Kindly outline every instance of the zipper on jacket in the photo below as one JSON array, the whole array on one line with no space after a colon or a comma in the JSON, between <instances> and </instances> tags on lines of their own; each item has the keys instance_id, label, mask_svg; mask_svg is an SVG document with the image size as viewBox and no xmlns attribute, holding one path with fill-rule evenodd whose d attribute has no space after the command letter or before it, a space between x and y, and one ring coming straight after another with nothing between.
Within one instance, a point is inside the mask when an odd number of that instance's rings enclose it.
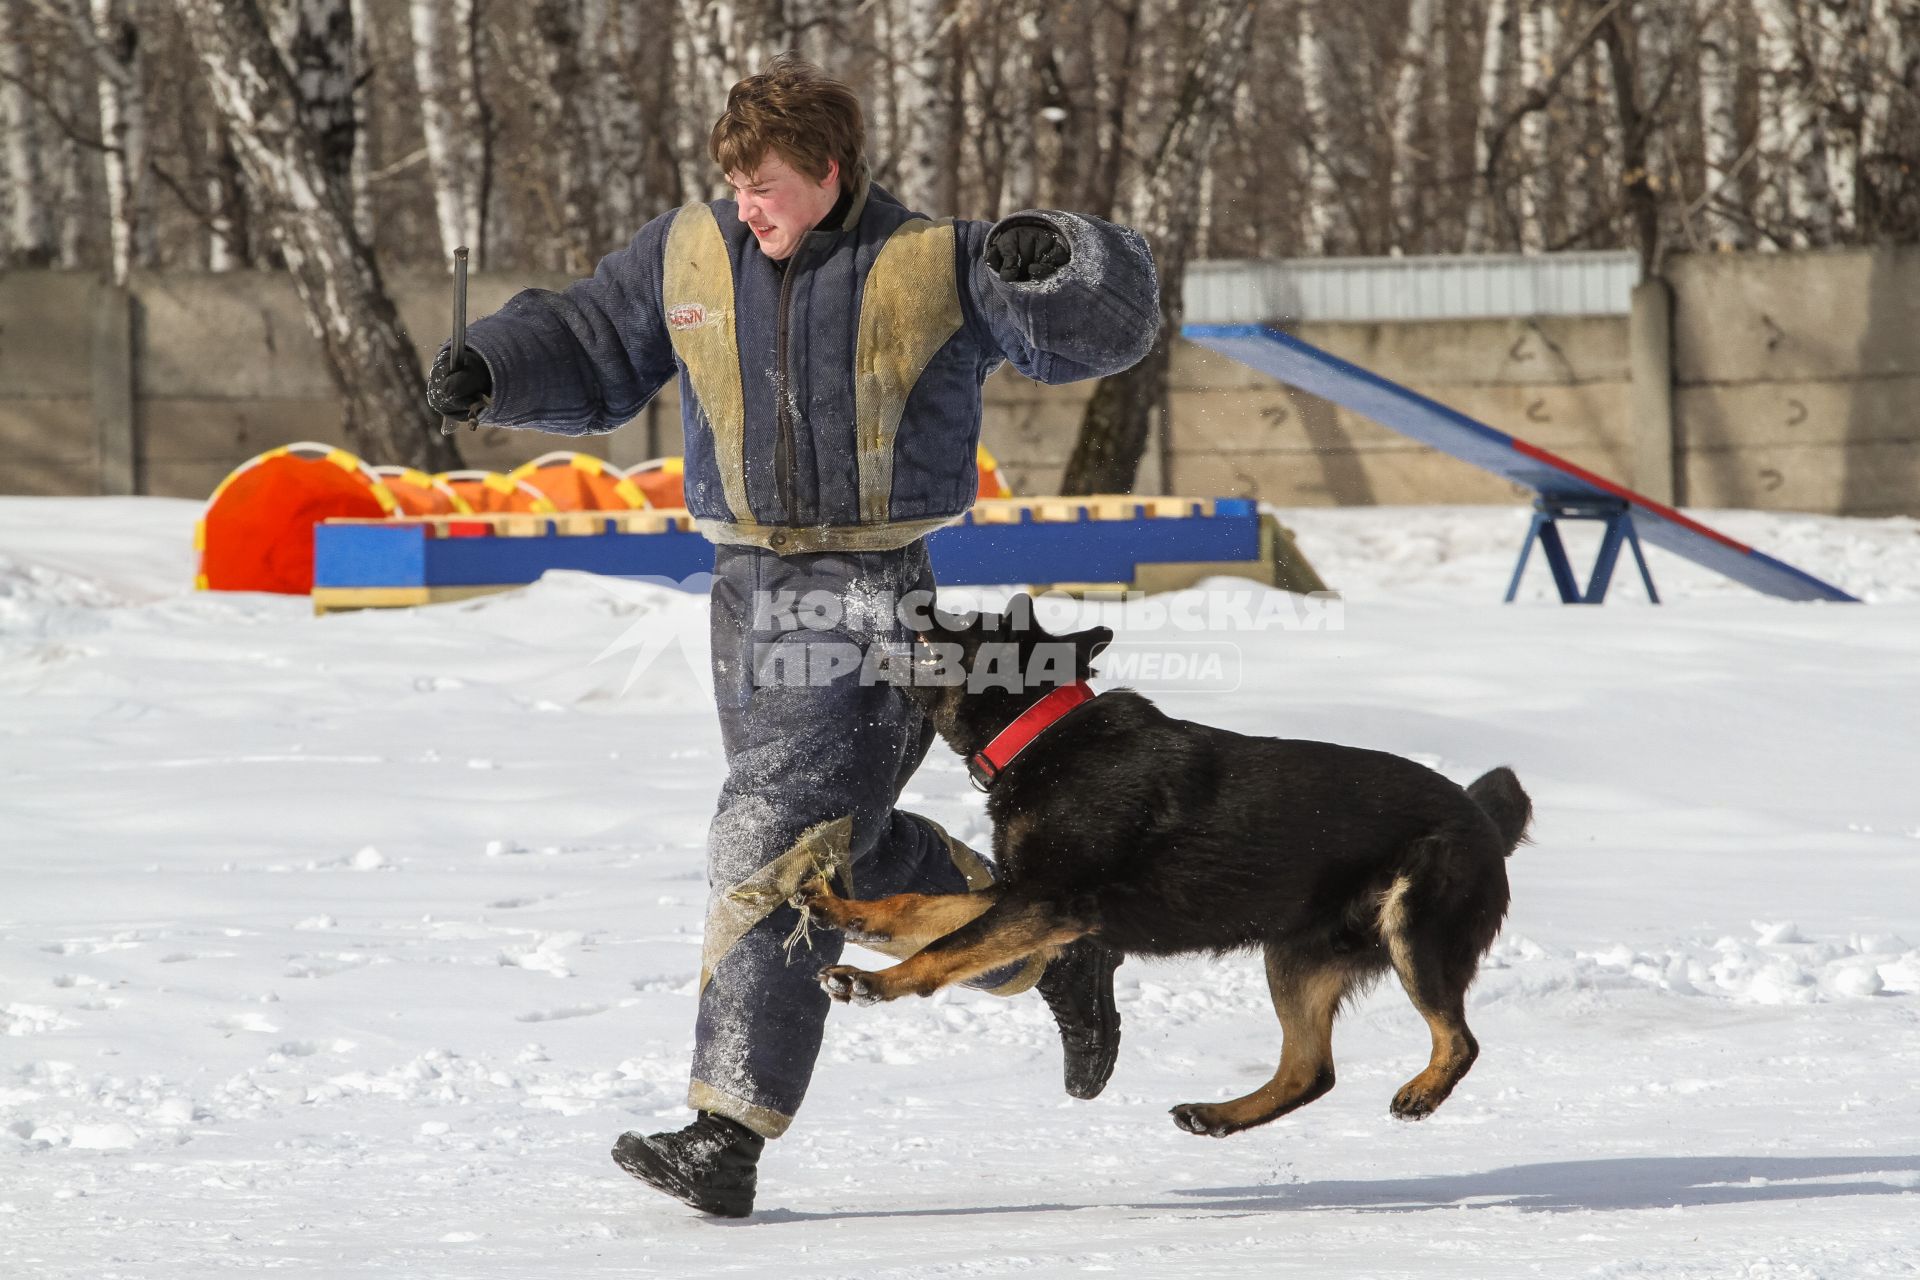
<instances>
[{"instance_id":1,"label":"zipper on jacket","mask_svg":"<svg viewBox=\"0 0 1920 1280\"><path fill-rule=\"evenodd\" d=\"M787 526L794 527L800 524L795 504L795 474L796 432L791 413L791 393L788 363L790 298L796 271L805 248L804 239L787 263L782 275L776 336L776 463Z\"/></svg>"}]
</instances>

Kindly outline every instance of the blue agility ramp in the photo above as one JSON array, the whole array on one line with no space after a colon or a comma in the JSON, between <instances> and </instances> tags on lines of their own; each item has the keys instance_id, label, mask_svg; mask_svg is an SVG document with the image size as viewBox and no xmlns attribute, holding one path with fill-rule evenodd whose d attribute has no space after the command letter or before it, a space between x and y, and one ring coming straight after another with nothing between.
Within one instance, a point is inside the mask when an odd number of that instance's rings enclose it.
<instances>
[{"instance_id":1,"label":"blue agility ramp","mask_svg":"<svg viewBox=\"0 0 1920 1280\"><path fill-rule=\"evenodd\" d=\"M1668 507L1316 347L1274 326L1187 324L1182 331L1187 338L1291 385L1365 416L1420 443L1535 491L1535 515L1506 597L1512 601L1534 542L1541 543L1563 602L1602 602L1621 548L1631 549L1650 597L1658 601L1639 544L1643 540L1761 592L1786 599L1858 602L1844 591L1709 528ZM1601 550L1585 588L1577 581L1556 527L1560 519L1595 519L1605 524Z\"/></svg>"}]
</instances>

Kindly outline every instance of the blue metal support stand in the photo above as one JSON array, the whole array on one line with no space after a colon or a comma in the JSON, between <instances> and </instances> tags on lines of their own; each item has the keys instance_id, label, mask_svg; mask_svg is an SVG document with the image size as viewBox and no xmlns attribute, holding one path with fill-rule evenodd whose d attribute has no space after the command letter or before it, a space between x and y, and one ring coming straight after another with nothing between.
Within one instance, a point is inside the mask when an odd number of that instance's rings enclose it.
<instances>
[{"instance_id":1,"label":"blue metal support stand","mask_svg":"<svg viewBox=\"0 0 1920 1280\"><path fill-rule=\"evenodd\" d=\"M1515 598L1535 540L1541 544L1562 603L1573 604L1598 604L1604 601L1623 541L1630 546L1650 603L1660 603L1640 543L1629 504L1624 500L1592 497L1566 498L1543 496L1535 500L1533 517L1504 600L1511 603ZM1602 541L1584 593L1578 584L1556 524L1561 519L1599 520L1605 523Z\"/></svg>"}]
</instances>

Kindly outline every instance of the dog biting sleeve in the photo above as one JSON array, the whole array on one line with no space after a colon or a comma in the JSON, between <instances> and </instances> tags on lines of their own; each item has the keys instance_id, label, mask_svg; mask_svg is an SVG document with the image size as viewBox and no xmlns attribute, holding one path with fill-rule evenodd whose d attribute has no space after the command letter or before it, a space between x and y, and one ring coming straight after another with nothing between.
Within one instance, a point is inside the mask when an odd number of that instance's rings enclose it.
<instances>
[{"instance_id":1,"label":"dog biting sleeve","mask_svg":"<svg viewBox=\"0 0 1920 1280\"><path fill-rule=\"evenodd\" d=\"M820 875L840 878L851 893L850 852L853 822L850 815L808 827L788 849L745 880L712 896L705 925L699 988L704 991L721 959L755 924L786 903L803 884Z\"/></svg>"}]
</instances>

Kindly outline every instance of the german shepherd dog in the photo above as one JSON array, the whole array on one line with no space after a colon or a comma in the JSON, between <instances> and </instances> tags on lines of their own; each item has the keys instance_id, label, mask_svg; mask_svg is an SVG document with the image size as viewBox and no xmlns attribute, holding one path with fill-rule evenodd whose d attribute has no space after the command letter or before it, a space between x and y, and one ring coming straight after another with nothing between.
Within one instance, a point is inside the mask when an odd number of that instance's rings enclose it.
<instances>
[{"instance_id":1,"label":"german shepherd dog","mask_svg":"<svg viewBox=\"0 0 1920 1280\"><path fill-rule=\"evenodd\" d=\"M987 800L1001 880L973 893L850 900L816 879L794 899L852 938L910 958L874 973L836 964L818 975L831 998L865 1004L921 995L1089 936L1125 954L1159 956L1259 948L1284 1038L1275 1075L1245 1097L1173 1107L1175 1124L1196 1135L1223 1136L1266 1123L1317 1099L1334 1087L1331 1029L1343 1002L1391 968L1431 1030L1431 1060L1391 1101L1395 1117L1423 1119L1444 1101L1474 1063L1479 1047L1465 1020L1465 995L1510 903L1505 860L1525 837L1532 805L1511 769L1497 767L1464 789L1428 768L1392 754L1315 741L1252 737L1168 717L1135 691L1105 691L1069 711L993 778ZM1114 636L1106 626L1056 637L1030 622L1032 601L1020 597L1005 618L934 615L914 646L913 683L901 682L951 748L970 759L1047 691L1091 675L1091 660ZM1045 665L1055 674L1041 684L975 680L992 653L1017 656L1022 674ZM955 669L954 656L967 679L925 680L929 668ZM1067 661L1036 662L1047 646Z\"/></svg>"}]
</instances>

